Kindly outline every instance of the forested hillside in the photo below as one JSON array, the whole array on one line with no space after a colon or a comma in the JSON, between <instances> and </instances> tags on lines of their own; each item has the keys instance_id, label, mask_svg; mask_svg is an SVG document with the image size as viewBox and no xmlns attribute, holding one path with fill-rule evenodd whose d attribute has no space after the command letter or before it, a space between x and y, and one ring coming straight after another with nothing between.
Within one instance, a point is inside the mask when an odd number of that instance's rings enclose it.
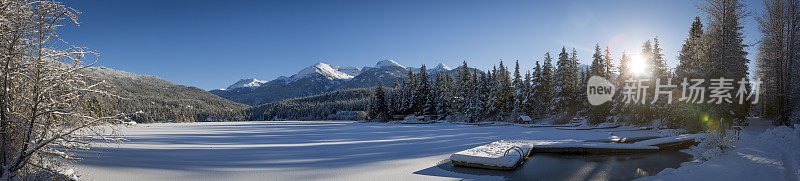
<instances>
[{"instance_id":1,"label":"forested hillside","mask_svg":"<svg viewBox=\"0 0 800 181\"><path fill-rule=\"evenodd\" d=\"M195 87L179 85L155 76L145 75L138 75L131 73L103 67L93 67L85 70L91 82L104 82L98 85L113 96L104 95L94 97L100 106L95 108L99 111L113 114L122 112L129 113L140 111L145 112L132 118L137 122L183 122L206 121L228 121L245 120L244 112L249 106L231 101L212 94Z\"/></svg>"},{"instance_id":2,"label":"forested hillside","mask_svg":"<svg viewBox=\"0 0 800 181\"><path fill-rule=\"evenodd\" d=\"M270 120L276 117L287 119L314 120L318 120L327 119L329 115L334 114L338 111L365 111L373 92L373 88L358 88L352 89L340 90L317 95L298 98L293 98L264 104L251 108L247 110L250 119L255 120Z\"/></svg>"}]
</instances>

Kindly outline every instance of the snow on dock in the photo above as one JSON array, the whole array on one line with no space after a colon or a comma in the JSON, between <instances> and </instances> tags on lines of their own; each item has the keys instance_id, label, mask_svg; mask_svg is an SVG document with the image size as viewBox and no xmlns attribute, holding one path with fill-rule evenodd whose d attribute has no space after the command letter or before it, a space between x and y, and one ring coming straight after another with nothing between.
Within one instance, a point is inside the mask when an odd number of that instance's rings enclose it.
<instances>
[{"instance_id":1,"label":"snow on dock","mask_svg":"<svg viewBox=\"0 0 800 181\"><path fill-rule=\"evenodd\" d=\"M534 144L530 141L514 140L501 140L452 154L450 158L454 165L461 166L501 170L510 170L515 169L518 164L528 157L530 151Z\"/></svg>"},{"instance_id":2,"label":"snow on dock","mask_svg":"<svg viewBox=\"0 0 800 181\"><path fill-rule=\"evenodd\" d=\"M637 145L652 146L656 146L662 149L682 149L687 148L696 144L697 143L696 139L701 137L701 134L684 134L680 135L668 137L658 138L646 140L633 143L633 144Z\"/></svg>"},{"instance_id":3,"label":"snow on dock","mask_svg":"<svg viewBox=\"0 0 800 181\"><path fill-rule=\"evenodd\" d=\"M609 143L587 142L562 142L560 143L546 144L533 146L535 147L531 151L538 153L560 153L583 154L597 154L620 153L634 153L651 152L658 151L659 147L654 146L630 144L624 143Z\"/></svg>"}]
</instances>

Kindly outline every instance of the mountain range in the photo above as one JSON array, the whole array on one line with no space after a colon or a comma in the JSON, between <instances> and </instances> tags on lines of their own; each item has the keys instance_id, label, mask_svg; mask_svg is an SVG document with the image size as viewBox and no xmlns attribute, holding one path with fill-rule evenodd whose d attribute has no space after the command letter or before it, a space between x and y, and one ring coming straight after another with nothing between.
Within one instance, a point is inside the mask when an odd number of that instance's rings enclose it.
<instances>
[{"instance_id":1,"label":"mountain range","mask_svg":"<svg viewBox=\"0 0 800 181\"><path fill-rule=\"evenodd\" d=\"M355 68L354 66L334 66L320 62L302 69L297 73L288 77L282 76L270 81L264 81L253 78L246 79L242 79L225 89L210 90L210 92L221 97L237 102L253 106L291 98L310 96L338 90L347 89L369 87L377 85L379 81L386 86L391 86L396 82L408 77L409 70L418 72L420 68L409 67L405 67L393 60L389 59L379 61L372 67ZM440 72L448 74L453 74L458 69L453 69L439 62L439 64L433 68L428 69L429 72Z\"/></svg>"},{"instance_id":2,"label":"mountain range","mask_svg":"<svg viewBox=\"0 0 800 181\"><path fill-rule=\"evenodd\" d=\"M390 86L407 78L409 71L418 72L419 68L405 67L392 60L383 60L376 63L374 67L334 66L323 63L318 63L302 69L292 76L281 76L269 81L252 78L239 80L225 89L206 91L192 86L178 85L155 76L141 75L103 67L93 67L83 70L89 82L101 83L102 89L114 96L98 96L94 98L99 104L98 110L110 115L124 112L128 113L140 111L145 113L133 117L136 122L178 122L243 120L256 118L265 119L266 112L274 108L293 107L299 109L310 104L333 107L328 110L337 110L342 108L341 102L350 102L346 105L364 105L349 103L363 101L364 95L370 91L363 88L375 86L379 81L386 86ZM441 63L428 70L429 74L441 73L455 75L463 66L453 69ZM483 75L483 72L474 68L469 70ZM342 100L336 99L342 97L349 98ZM330 114L326 112L316 116ZM290 99L301 97L305 99ZM354 111L357 107L351 107Z\"/></svg>"}]
</instances>

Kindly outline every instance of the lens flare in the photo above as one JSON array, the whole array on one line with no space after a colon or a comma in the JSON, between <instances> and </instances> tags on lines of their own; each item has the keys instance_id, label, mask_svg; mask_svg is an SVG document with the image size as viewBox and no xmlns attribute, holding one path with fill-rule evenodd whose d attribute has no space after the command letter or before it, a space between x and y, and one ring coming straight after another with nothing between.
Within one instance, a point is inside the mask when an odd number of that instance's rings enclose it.
<instances>
[{"instance_id":1,"label":"lens flare","mask_svg":"<svg viewBox=\"0 0 800 181\"><path fill-rule=\"evenodd\" d=\"M630 64L630 73L631 73L638 76L646 75L647 69L648 69L646 59L640 55L639 54L635 54L634 56L633 54Z\"/></svg>"}]
</instances>

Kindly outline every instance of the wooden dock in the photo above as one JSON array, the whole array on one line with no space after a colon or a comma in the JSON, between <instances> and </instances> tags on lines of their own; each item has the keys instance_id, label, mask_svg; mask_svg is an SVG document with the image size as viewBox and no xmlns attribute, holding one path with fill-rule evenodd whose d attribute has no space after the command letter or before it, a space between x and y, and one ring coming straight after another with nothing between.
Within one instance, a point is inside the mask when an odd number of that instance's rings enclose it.
<instances>
[{"instance_id":1,"label":"wooden dock","mask_svg":"<svg viewBox=\"0 0 800 181\"><path fill-rule=\"evenodd\" d=\"M503 140L480 146L452 154L450 159L454 165L459 166L498 170L513 170L528 158L538 153L584 154L618 154L641 153L648 153L663 150L674 150L685 149L697 144L697 138L701 137L701 134L686 134L677 136L665 137L646 136L627 138L610 138L606 140L576 141L540 140L517 140L507 141Z\"/></svg>"}]
</instances>

